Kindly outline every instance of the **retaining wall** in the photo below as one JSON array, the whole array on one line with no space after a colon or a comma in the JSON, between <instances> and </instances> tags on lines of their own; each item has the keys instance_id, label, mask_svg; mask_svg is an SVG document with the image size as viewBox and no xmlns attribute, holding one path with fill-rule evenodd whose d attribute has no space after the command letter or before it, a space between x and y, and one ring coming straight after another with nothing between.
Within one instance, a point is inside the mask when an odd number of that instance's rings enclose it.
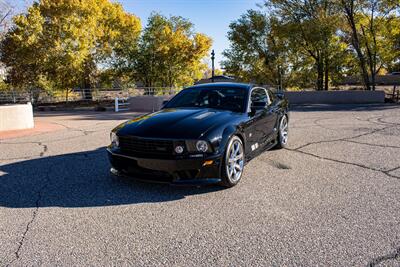
<instances>
[{"instance_id":1,"label":"retaining wall","mask_svg":"<svg viewBox=\"0 0 400 267\"><path fill-rule=\"evenodd\" d=\"M161 109L163 101L165 100L169 100L172 96L135 96L137 97L132 97L128 99L129 107L131 111L135 111L148 112L157 111Z\"/></svg>"},{"instance_id":2,"label":"retaining wall","mask_svg":"<svg viewBox=\"0 0 400 267\"><path fill-rule=\"evenodd\" d=\"M291 104L362 104L381 103L385 103L385 95L384 91L363 91L313 91L291 92L285 92L285 96L286 96Z\"/></svg>"},{"instance_id":3,"label":"retaining wall","mask_svg":"<svg viewBox=\"0 0 400 267\"><path fill-rule=\"evenodd\" d=\"M6 105L0 106L0 131L16 130L25 129L29 129L34 127L33 112L31 103L26 104Z\"/></svg>"},{"instance_id":4,"label":"retaining wall","mask_svg":"<svg viewBox=\"0 0 400 267\"><path fill-rule=\"evenodd\" d=\"M384 103L385 99L385 93L382 91L363 91L312 91L290 92L285 92L285 95L291 104L361 104ZM129 107L131 111L135 111L150 112L159 110L162 106L162 102L171 98L173 96L138 96L129 98L128 102L130 103Z\"/></svg>"}]
</instances>

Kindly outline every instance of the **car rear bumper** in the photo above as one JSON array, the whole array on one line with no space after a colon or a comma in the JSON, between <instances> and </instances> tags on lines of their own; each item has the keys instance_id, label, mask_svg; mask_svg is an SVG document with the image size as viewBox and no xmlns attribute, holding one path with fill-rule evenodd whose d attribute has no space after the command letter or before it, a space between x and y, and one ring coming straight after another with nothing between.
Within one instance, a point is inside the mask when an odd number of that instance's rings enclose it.
<instances>
[{"instance_id":1,"label":"car rear bumper","mask_svg":"<svg viewBox=\"0 0 400 267\"><path fill-rule=\"evenodd\" d=\"M109 159L112 166L111 171L114 175L131 177L142 181L168 183L178 185L199 185L219 183L221 181L220 176L221 155L216 155L209 157L177 159L162 159L144 158L122 154L119 150L107 149Z\"/></svg>"}]
</instances>

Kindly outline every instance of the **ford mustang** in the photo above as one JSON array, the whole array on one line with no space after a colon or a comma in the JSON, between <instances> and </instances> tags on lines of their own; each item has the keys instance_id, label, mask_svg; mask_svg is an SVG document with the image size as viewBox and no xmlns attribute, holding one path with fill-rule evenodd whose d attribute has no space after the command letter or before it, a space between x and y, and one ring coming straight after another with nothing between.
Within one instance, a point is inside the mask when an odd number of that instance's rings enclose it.
<instances>
[{"instance_id":1,"label":"ford mustang","mask_svg":"<svg viewBox=\"0 0 400 267\"><path fill-rule=\"evenodd\" d=\"M112 166L111 171L115 175L132 177L141 180L163 182L174 184L197 185L218 183L227 187L232 187L239 183L243 174L245 163L264 151L273 148L284 148L288 142L289 105L282 93L274 93L268 89L248 84L228 83L214 83L194 86L184 89L165 104L160 111L145 115L125 122L113 129L111 133L111 143L107 149L109 158Z\"/></svg>"}]
</instances>

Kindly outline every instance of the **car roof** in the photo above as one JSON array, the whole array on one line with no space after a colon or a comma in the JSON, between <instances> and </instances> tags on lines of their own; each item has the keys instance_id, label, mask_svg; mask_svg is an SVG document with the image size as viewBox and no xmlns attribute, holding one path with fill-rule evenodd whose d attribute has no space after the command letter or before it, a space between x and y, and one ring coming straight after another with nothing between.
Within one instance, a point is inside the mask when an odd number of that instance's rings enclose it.
<instances>
[{"instance_id":1,"label":"car roof","mask_svg":"<svg viewBox=\"0 0 400 267\"><path fill-rule=\"evenodd\" d=\"M250 90L253 86L252 84L241 83L225 82L214 82L216 83L212 83L200 84L196 85L185 88L186 89L194 89L199 88L197 89L209 88L222 87L237 88L241 88L246 90Z\"/></svg>"}]
</instances>

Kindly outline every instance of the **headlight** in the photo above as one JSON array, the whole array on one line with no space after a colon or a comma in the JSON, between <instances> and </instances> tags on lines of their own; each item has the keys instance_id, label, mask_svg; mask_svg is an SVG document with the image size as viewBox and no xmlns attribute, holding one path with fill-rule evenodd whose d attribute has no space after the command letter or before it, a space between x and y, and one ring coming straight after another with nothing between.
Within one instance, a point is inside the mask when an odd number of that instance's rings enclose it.
<instances>
[{"instance_id":1,"label":"headlight","mask_svg":"<svg viewBox=\"0 0 400 267\"><path fill-rule=\"evenodd\" d=\"M200 140L198 142L197 140L196 147L199 152L203 152L204 153L208 151L208 143L206 141Z\"/></svg>"},{"instance_id":2,"label":"headlight","mask_svg":"<svg viewBox=\"0 0 400 267\"><path fill-rule=\"evenodd\" d=\"M115 132L111 132L110 138L111 140L111 145L114 147L119 147L119 139Z\"/></svg>"}]
</instances>

